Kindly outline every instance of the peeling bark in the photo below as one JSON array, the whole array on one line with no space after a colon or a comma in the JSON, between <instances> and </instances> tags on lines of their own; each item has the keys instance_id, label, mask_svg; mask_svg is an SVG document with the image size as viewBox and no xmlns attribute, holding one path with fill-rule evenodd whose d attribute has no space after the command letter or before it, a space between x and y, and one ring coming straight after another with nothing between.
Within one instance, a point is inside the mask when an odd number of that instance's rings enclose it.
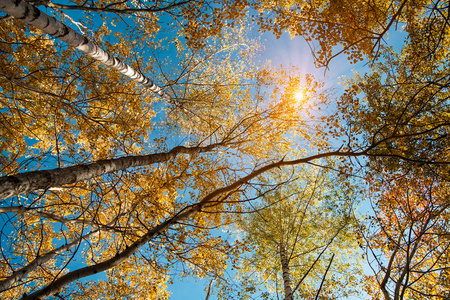
<instances>
[{"instance_id":1,"label":"peeling bark","mask_svg":"<svg viewBox=\"0 0 450 300\"><path fill-rule=\"evenodd\" d=\"M49 170L33 171L10 176L5 176L0 178L0 199L2 199L37 190L46 190L52 187L62 186L74 183L117 171L127 169L133 167L144 166L167 161L173 159L179 154L185 154L192 155L198 153L211 151L220 144L214 144L209 146L199 147L191 147L177 146L168 152L158 153L140 156L131 156L119 158L98 161L93 163Z\"/></svg>"},{"instance_id":2,"label":"peeling bark","mask_svg":"<svg viewBox=\"0 0 450 300\"><path fill-rule=\"evenodd\" d=\"M87 37L83 36L54 18L42 12L37 8L21 0L0 0L0 9L12 16L28 24L37 28L50 35L63 41L79 50L98 61L122 73L136 82L141 84L166 100L171 101L172 99L162 88L158 86L149 78L111 54L89 41Z\"/></svg>"}]
</instances>

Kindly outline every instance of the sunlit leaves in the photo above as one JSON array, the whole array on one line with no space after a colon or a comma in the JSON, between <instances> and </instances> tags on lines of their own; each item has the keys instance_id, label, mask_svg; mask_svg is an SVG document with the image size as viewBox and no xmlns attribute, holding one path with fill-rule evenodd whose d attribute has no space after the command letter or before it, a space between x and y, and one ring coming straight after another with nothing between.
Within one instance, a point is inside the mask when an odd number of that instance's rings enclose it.
<instances>
[{"instance_id":1,"label":"sunlit leaves","mask_svg":"<svg viewBox=\"0 0 450 300\"><path fill-rule=\"evenodd\" d=\"M375 297L383 293L388 300L387 295L393 299L408 297L412 299L433 299L437 297L445 297L448 290L448 273L449 265L448 256L450 244L448 237L448 227L447 222L449 206L447 202L448 194L448 184L437 177L429 177L422 172L421 174L401 174L384 177L382 183L383 190L375 194L380 197L375 201L375 215L371 220L370 234L367 239L372 265L376 276L367 278L367 280L377 284L379 288L371 289L370 294Z\"/></svg>"},{"instance_id":2,"label":"sunlit leaves","mask_svg":"<svg viewBox=\"0 0 450 300\"><path fill-rule=\"evenodd\" d=\"M240 261L238 273L243 286L241 293L249 293L254 296L258 291L249 289L250 287L259 288L264 285L275 299L276 294L282 294L287 284L283 287L282 266L283 262L280 247L285 248L290 272L291 289L295 289L299 281L304 277L296 292L297 296L303 298L314 298L332 252L339 257L332 266L332 274L325 282L322 292L321 297L337 298L355 293L358 280L356 275L360 272L357 261L354 256L357 252L351 232L352 222L349 214L352 208L353 202L352 198L332 188L339 182L327 177L327 171L314 168L305 168L297 173L299 177L289 178L288 174L277 171L265 179L266 188L260 191L264 195L259 205L251 204L247 207L251 213L247 216L243 215L242 220L237 227L243 237L245 243L250 246L252 251ZM349 256L353 256L351 266L347 260ZM276 185L276 191L270 191Z\"/></svg>"},{"instance_id":3,"label":"sunlit leaves","mask_svg":"<svg viewBox=\"0 0 450 300\"><path fill-rule=\"evenodd\" d=\"M73 1L65 7L45 2L61 16L73 9L86 12L76 25L106 48L144 72L152 72L174 98L166 104L132 82L13 20L1 20L1 105L1 165L3 175L31 169L46 169L126 155L168 151L175 145L206 145L219 142L225 145L216 151L174 158L154 165L129 169L8 199L1 208L3 220L1 275L5 278L55 250L62 250L25 273L6 294L10 298L41 287L81 265L94 266L117 256L154 229L191 209L198 209L187 218L180 218L154 235L152 239L97 281L66 286L60 295L76 298L167 298L167 283L175 279L171 275L220 278L228 265L246 280L236 293L239 300L254 294L263 283L270 291L259 291L263 300L279 288L279 244L289 248L293 283L308 275L297 291L298 297L313 298L333 252L336 256L321 293L328 298L351 295L358 284L359 269L352 267L357 253L351 231L356 227L352 204L361 190L348 178L358 174L369 180L379 216L373 223L381 226L367 240L371 248L393 259L391 276L404 283L407 275L421 291L438 294L448 285L446 207L448 144L448 3L438 2L345 2L247 1L123 2L102 1L90 2ZM255 54L261 46L248 35L247 16L253 15L260 29L280 35L286 30L315 44L316 63L324 65L341 49L353 63L374 54L383 60L371 64L372 72L348 80L345 92L334 101L322 91L323 85L293 66L260 65ZM367 159L308 161L323 166L292 170L291 178L280 170L244 181L196 207L202 198L273 162L304 157L310 153ZM248 233L240 243L214 230L236 221L236 215L243 216L250 209L259 211L241 223ZM402 51L379 47L388 30L404 24L409 37ZM386 270L381 267L374 277L366 277L367 282L395 292L395 283L382 284ZM386 174L406 176L387 184L379 180ZM232 286L223 285L221 295L235 295ZM410 269L406 270L405 258L418 258ZM314 275L306 274L317 258ZM377 297L379 291L373 289L369 292ZM319 257L322 248L330 250ZM296 99L300 88L302 99Z\"/></svg>"}]
</instances>

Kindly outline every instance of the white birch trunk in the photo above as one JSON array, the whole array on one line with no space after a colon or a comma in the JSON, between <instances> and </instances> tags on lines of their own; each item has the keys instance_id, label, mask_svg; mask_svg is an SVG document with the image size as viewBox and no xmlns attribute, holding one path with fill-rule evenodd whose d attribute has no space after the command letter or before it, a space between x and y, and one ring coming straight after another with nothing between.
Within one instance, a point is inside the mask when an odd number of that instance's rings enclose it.
<instances>
[{"instance_id":1,"label":"white birch trunk","mask_svg":"<svg viewBox=\"0 0 450 300\"><path fill-rule=\"evenodd\" d=\"M280 260L282 268L282 272L284 288L285 300L293 300L293 292L291 279L290 275L289 262L287 258L286 253L285 245L282 243L280 243Z\"/></svg>"},{"instance_id":2,"label":"white birch trunk","mask_svg":"<svg viewBox=\"0 0 450 300\"><path fill-rule=\"evenodd\" d=\"M0 199L2 199L37 190L46 190L52 187L62 186L93 178L102 175L121 170L124 170L133 167L144 166L167 161L174 158L179 154L193 154L210 151L219 145L216 144L203 147L194 147L190 148L182 146L177 146L168 152L151 154L142 156L131 156L113 159L104 160L84 165L80 165L49 170L45 170L22 173L16 175L0 177Z\"/></svg>"},{"instance_id":3,"label":"white birch trunk","mask_svg":"<svg viewBox=\"0 0 450 300\"><path fill-rule=\"evenodd\" d=\"M278 167L296 165L308 162L325 157L334 156L347 156L348 154L337 151L321 154L290 161L286 161L282 160L265 166L255 170L248 175L227 186L214 190L206 196L200 201L183 209L176 215L150 230L143 236L131 245L113 257L103 262L76 270L68 273L53 281L52 283L30 295L25 296L20 300L42 299L56 294L61 288L70 283L84 277L99 273L114 267L138 251L140 247L151 241L154 237L168 229L171 225L193 216L203 209L203 207L220 195L234 190L265 172Z\"/></svg>"},{"instance_id":4,"label":"white birch trunk","mask_svg":"<svg viewBox=\"0 0 450 300\"><path fill-rule=\"evenodd\" d=\"M171 101L171 97L161 88L155 84L151 79L145 76L139 71L133 68L91 42L87 38L50 16L42 12L37 8L21 0L0 0L0 9L8 14L61 40L81 51L98 61L120 72L126 76L143 85L166 100Z\"/></svg>"},{"instance_id":5,"label":"white birch trunk","mask_svg":"<svg viewBox=\"0 0 450 300\"><path fill-rule=\"evenodd\" d=\"M191 206L190 207L164 222L150 230L143 236L135 242L113 257L95 265L84 267L68 273L55 280L47 286L30 295L25 296L20 300L42 299L54 295L63 287L68 284L81 278L99 273L114 267L135 253L143 246L150 241L157 235L165 231L173 224L188 218L198 212L205 203L203 201ZM208 199L207 195L204 199Z\"/></svg>"},{"instance_id":6,"label":"white birch trunk","mask_svg":"<svg viewBox=\"0 0 450 300\"><path fill-rule=\"evenodd\" d=\"M28 273L47 262L58 255L67 251L73 248L83 241L88 239L99 232L101 230L98 229L76 239L72 242L55 249L41 256L36 257L36 258L25 266L20 269L15 271L8 277L0 282L0 293L8 289L12 286L18 281L25 277Z\"/></svg>"}]
</instances>

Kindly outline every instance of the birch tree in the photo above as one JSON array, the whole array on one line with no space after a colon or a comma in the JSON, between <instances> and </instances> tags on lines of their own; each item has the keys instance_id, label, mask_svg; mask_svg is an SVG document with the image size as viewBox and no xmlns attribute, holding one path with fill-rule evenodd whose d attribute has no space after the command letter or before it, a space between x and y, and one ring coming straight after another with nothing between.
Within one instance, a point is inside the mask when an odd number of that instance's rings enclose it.
<instances>
[{"instance_id":1,"label":"birch tree","mask_svg":"<svg viewBox=\"0 0 450 300\"><path fill-rule=\"evenodd\" d=\"M164 83L174 102L168 105L134 82L122 77L16 19L2 18L0 52L1 147L0 160L7 192L0 208L2 220L0 274L5 297L42 298L51 295L71 298L166 298L174 267L179 276L221 278L228 259L234 259L247 249L241 243L234 244L213 234L212 230L235 221L234 216L246 211L242 203L258 200L263 174L293 165L316 164L342 175L372 175L382 168L393 173L401 167L415 171L420 166L443 177L448 163L448 69L448 50L446 2L434 5L378 2L365 13L354 18L354 12L368 7L366 2L356 3L354 11L345 3L319 3L319 10L311 10L316 20L309 20L308 9L299 12L304 25L312 30L308 32L281 21L273 22L273 29L288 28L296 34L318 35L324 57L317 57L326 64L334 46L342 42L355 60L369 54L396 21L408 21L409 38L404 51L398 55L387 49L387 64L374 65L374 73L349 81L346 92L336 98L320 91L322 85L294 68L253 66L255 43L245 37L244 19L248 3L239 1L209 3L196 1L139 5L104 1L83 4L40 2L56 15L70 17L64 13L75 8L90 13L72 23L89 27L96 43L130 61L129 65L143 74L153 74L158 82ZM333 247L340 237L332 230L316 237L319 242L311 255L296 252L298 247L314 250L289 238L302 235L307 216L289 214L306 210L303 199L296 198L273 213L280 227L293 229L276 233L284 239L273 242L279 281L284 283L287 298L300 293L313 297L346 291L344 287L354 283L351 276L338 283L333 277L344 253ZM311 205L324 210L312 214L318 221L310 226L337 229L348 221L344 212L331 219L334 209L332 200ZM107 278L86 283L78 280L102 272ZM270 11L272 3L260 3L263 27L267 27L264 11ZM300 87L306 96L300 103L293 97ZM61 175L73 170L83 170L71 179ZM298 267L296 257L308 258L309 264ZM343 163L334 165L324 158L337 157ZM123 33L112 30L120 19ZM116 16L96 18L94 11ZM319 27L331 17L333 26ZM323 174L329 188L336 183ZM266 201L286 192L281 188ZM172 16L165 27L163 13ZM328 28L336 29L337 34L330 38ZM350 21L343 25L334 22L339 19ZM177 55L166 55L171 46ZM245 286L247 295L256 286ZM313 278L309 269L320 270ZM315 184L302 177L311 188ZM304 193L314 194L305 186ZM98 21L106 22L97 28Z\"/></svg>"},{"instance_id":2,"label":"birch tree","mask_svg":"<svg viewBox=\"0 0 450 300\"><path fill-rule=\"evenodd\" d=\"M285 171L273 171L266 175L264 182L268 186L259 192L263 195L258 204L251 204L247 206L248 215L244 215L236 227L242 238L242 243L248 246L250 253L236 261L237 276L241 284L239 297L249 299L258 295L275 299L336 299L358 294L358 276L362 271L358 258L358 248L355 237L352 236L354 195L354 187L341 188L337 179L332 179L326 170L312 167L295 167L290 174ZM336 256L332 263L329 260Z\"/></svg>"},{"instance_id":3,"label":"birch tree","mask_svg":"<svg viewBox=\"0 0 450 300\"><path fill-rule=\"evenodd\" d=\"M73 184L82 181L87 180L110 173L128 169L134 167L146 166L172 160L179 154L186 154L193 155L204 152L212 151L216 145L211 145L204 147L190 147L178 146L167 152L151 154L144 156L130 156L100 161L86 165L80 165L44 171L34 171L13 176L7 176L0 179L0 184L1 188L0 195L1 198L7 198L30 192L37 190L45 190L56 187ZM225 142L222 146L226 146Z\"/></svg>"},{"instance_id":4,"label":"birch tree","mask_svg":"<svg viewBox=\"0 0 450 300\"><path fill-rule=\"evenodd\" d=\"M160 96L170 101L170 96L166 95L163 89L155 84L152 80L144 75L139 71L133 68L91 42L88 38L76 32L76 31L44 13L37 8L23 1L15 1L3 0L0 4L0 9L12 16L19 19L28 24L34 26L40 30L55 37L100 62L118 71L149 89Z\"/></svg>"}]
</instances>

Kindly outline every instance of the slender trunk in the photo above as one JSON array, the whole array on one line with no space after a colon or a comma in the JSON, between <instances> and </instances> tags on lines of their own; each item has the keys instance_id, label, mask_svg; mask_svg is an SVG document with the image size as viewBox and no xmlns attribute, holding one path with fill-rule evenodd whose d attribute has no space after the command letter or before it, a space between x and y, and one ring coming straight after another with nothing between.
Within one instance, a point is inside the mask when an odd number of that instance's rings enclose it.
<instances>
[{"instance_id":1,"label":"slender trunk","mask_svg":"<svg viewBox=\"0 0 450 300\"><path fill-rule=\"evenodd\" d=\"M334 252L333 254L330 261L328 266L323 276L318 290L316 295L315 300L319 300L318 299L320 295L321 290L325 281L326 276L330 268L332 263L335 256Z\"/></svg>"},{"instance_id":2,"label":"slender trunk","mask_svg":"<svg viewBox=\"0 0 450 300\"><path fill-rule=\"evenodd\" d=\"M404 250L406 253L406 258L405 264L399 277L397 280L395 289L394 294L394 300L399 300L404 299L404 294L408 286L408 282L411 270L412 261L419 247L425 233L426 233L428 224L432 221L432 217L430 214L424 223L420 232L416 234L414 230L414 221L412 221L409 227L408 241L407 246ZM411 245L413 246L411 250Z\"/></svg>"},{"instance_id":3,"label":"slender trunk","mask_svg":"<svg viewBox=\"0 0 450 300\"><path fill-rule=\"evenodd\" d=\"M41 256L36 257L35 259L22 268L13 272L10 276L0 282L0 292L4 291L8 289L15 283L25 277L28 273L52 259L58 255L67 251L73 248L83 241L88 239L92 236L96 234L101 230L98 229L91 232L76 239L72 242L55 249Z\"/></svg>"},{"instance_id":4,"label":"slender trunk","mask_svg":"<svg viewBox=\"0 0 450 300\"><path fill-rule=\"evenodd\" d=\"M192 217L200 211L205 206L220 195L234 190L251 180L269 170L279 167L292 165L296 165L309 162L318 159L339 154L341 152L331 152L326 154L321 154L290 161L279 161L265 166L253 171L248 175L227 186L214 190L197 203L186 208L174 216L150 230L135 242L113 257L98 264L78 269L68 273L53 281L47 286L30 295L25 296L21 300L41 299L56 294L61 288L70 283L77 280L109 269L119 264L138 251L140 247L151 241L154 237L162 233L172 225L185 219Z\"/></svg>"},{"instance_id":5,"label":"slender trunk","mask_svg":"<svg viewBox=\"0 0 450 300\"><path fill-rule=\"evenodd\" d=\"M387 284L390 278L392 269L396 254L397 254L399 247L398 245L397 245L390 258L387 266L385 275L382 281L379 285L380 285L380 288L384 296L385 300L391 300L390 294L389 293L387 289Z\"/></svg>"},{"instance_id":6,"label":"slender trunk","mask_svg":"<svg viewBox=\"0 0 450 300\"><path fill-rule=\"evenodd\" d=\"M184 210L180 211L178 214L162 223L150 230L143 236L131 245L126 247L123 251L118 253L113 257L100 263L82 268L76 270L68 273L53 281L47 286L29 295L24 296L21 300L42 299L56 294L61 288L70 283L81 278L96 274L112 268L116 266L138 251L143 246L154 238L154 237L168 229L171 225L188 218L200 211L203 203L199 203L193 205Z\"/></svg>"},{"instance_id":7,"label":"slender trunk","mask_svg":"<svg viewBox=\"0 0 450 300\"><path fill-rule=\"evenodd\" d=\"M192 1L190 0L185 0L187 1L182 1L167 5L163 7L139 8L130 8L118 9L106 6L107 7L93 7L81 5L70 5L58 4L47 1L43 3L44 6L56 9L73 10L80 10L92 12L109 12L119 14L126 14L144 12L158 12L167 11L186 4Z\"/></svg>"},{"instance_id":8,"label":"slender trunk","mask_svg":"<svg viewBox=\"0 0 450 300\"><path fill-rule=\"evenodd\" d=\"M211 294L212 288L212 284L214 283L215 279L211 279L209 283L207 292L205 300L209 300Z\"/></svg>"},{"instance_id":9,"label":"slender trunk","mask_svg":"<svg viewBox=\"0 0 450 300\"><path fill-rule=\"evenodd\" d=\"M0 177L0 199L2 199L37 190L46 190L52 187L56 187L75 183L81 181L91 179L98 176L121 170L124 170L133 167L144 166L167 161L174 158L179 154L193 154L210 151L220 144L214 144L209 146L199 147L190 147L178 146L167 152L138 156L133 156L104 160L84 165L79 165L56 169L28 172L10 176Z\"/></svg>"},{"instance_id":10,"label":"slender trunk","mask_svg":"<svg viewBox=\"0 0 450 300\"><path fill-rule=\"evenodd\" d=\"M289 260L287 259L285 246L284 243L280 243L280 260L282 269L282 273L284 286L284 290L285 300L292 300L294 299L293 294L292 284L291 282L289 266Z\"/></svg>"},{"instance_id":11,"label":"slender trunk","mask_svg":"<svg viewBox=\"0 0 450 300\"><path fill-rule=\"evenodd\" d=\"M42 12L37 8L21 0L0 0L0 9L8 14L57 38L63 41L79 50L98 61L120 72L138 83L143 85L166 100L171 101L171 97L161 88L155 84L152 80L144 75L139 71L133 68L91 42L88 38L82 35L50 16Z\"/></svg>"}]
</instances>

